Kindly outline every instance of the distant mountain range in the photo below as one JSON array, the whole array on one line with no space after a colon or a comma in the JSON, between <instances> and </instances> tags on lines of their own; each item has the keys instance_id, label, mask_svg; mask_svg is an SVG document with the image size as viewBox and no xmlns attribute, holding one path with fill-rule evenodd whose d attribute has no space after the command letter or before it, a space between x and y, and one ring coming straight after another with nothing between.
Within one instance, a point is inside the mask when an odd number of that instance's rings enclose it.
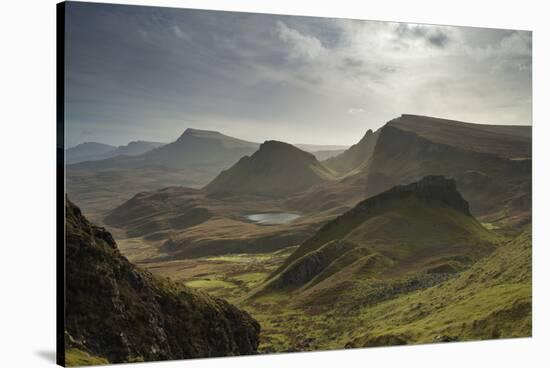
<instances>
[{"instance_id":1,"label":"distant mountain range","mask_svg":"<svg viewBox=\"0 0 550 368\"><path fill-rule=\"evenodd\" d=\"M83 161L90 160L94 160L101 156L113 151L118 147L114 146L96 142L87 142L78 145L74 147L69 148L65 150L65 160L67 164L70 164Z\"/></svg>"},{"instance_id":2,"label":"distant mountain range","mask_svg":"<svg viewBox=\"0 0 550 368\"><path fill-rule=\"evenodd\" d=\"M110 146L92 143L82 145L80 156L75 156L75 148L68 150L67 156L73 155L73 161L79 161L67 166L67 192L81 205L94 221L100 221L107 212L139 192L148 191L170 186L202 187L210 182L224 170L228 169L243 157L250 156L259 149L260 144L235 138L213 131L188 128L175 142L146 149L152 142L139 142L116 148ZM315 154L323 158L337 155L343 146L300 145L313 151L313 155L288 145L296 152L302 152L302 157L315 160ZM321 181L327 179L327 170L317 161L309 170ZM302 178L293 184L296 188L302 189L317 180L313 176L309 178ZM266 194L268 190L254 190Z\"/></svg>"},{"instance_id":3,"label":"distant mountain range","mask_svg":"<svg viewBox=\"0 0 550 368\"><path fill-rule=\"evenodd\" d=\"M336 145L323 145L301 144L292 144L296 147L304 151L312 153L320 162L327 159L338 155L344 152L350 146Z\"/></svg>"},{"instance_id":4,"label":"distant mountain range","mask_svg":"<svg viewBox=\"0 0 550 368\"><path fill-rule=\"evenodd\" d=\"M220 170L203 189L190 192L183 189L169 188L155 191L150 186L126 204L109 211L108 223L124 229L130 234L166 240L166 246L162 248L167 254L183 256L266 249L276 249L304 239L323 224L350 209L363 200L377 195L396 186L409 184L421 180L427 176L438 175L454 180L457 189L469 204L469 211L482 222L490 223L497 228L520 228L531 220L531 191L530 126L488 126L410 115L403 115L374 132L369 129L358 143L333 158L320 162L312 155L284 142L268 141L253 150L253 146L245 144L253 153L242 156L232 165ZM306 215L293 225L275 227L259 227L245 220L246 213L270 212L302 213ZM182 135L178 143L184 145L190 137L198 145L205 143L195 139L196 131ZM181 171L181 177L188 179L199 166ZM207 137L226 137L215 132L198 134ZM455 133L460 139L455 141L449 138ZM260 240L265 247L254 247ZM236 140L237 147L242 147L241 140ZM413 125L421 134L411 131ZM136 169L128 170L135 177ZM142 216L152 210L154 215ZM246 237L239 235L239 231L246 233ZM167 150L167 146L155 150ZM476 144L469 142L470 137ZM187 186L182 182L178 186Z\"/></svg>"},{"instance_id":5,"label":"distant mountain range","mask_svg":"<svg viewBox=\"0 0 550 368\"><path fill-rule=\"evenodd\" d=\"M165 143L141 141L134 141L124 145L116 147L115 146L94 142L88 142L80 144L65 151L65 158L66 164L73 164L86 161L93 161L100 160L123 155L132 156L139 155L163 145Z\"/></svg>"},{"instance_id":6,"label":"distant mountain range","mask_svg":"<svg viewBox=\"0 0 550 368\"><path fill-rule=\"evenodd\" d=\"M189 164L201 164L201 158L208 162L226 154L225 150L232 152L228 161L234 161L235 153L240 159L239 150L250 153L247 148L257 149L259 144L238 139L213 131L189 128L174 142L169 144L167 149L148 154L139 161L129 160L130 165L153 164L174 168L180 168ZM82 162L104 160L120 156L138 156L165 145L166 143L142 141L132 141L126 145L116 146L95 142L86 142L65 150L65 156L66 164L70 165ZM295 146L305 151L313 153L320 161L339 154L349 147L340 145L327 145L297 144ZM124 166L126 160L122 158L117 160L104 162L97 165L99 168ZM196 158L191 162L185 160L190 157ZM182 156L184 158L173 159L173 156ZM86 167L95 167L92 163Z\"/></svg>"},{"instance_id":7,"label":"distant mountain range","mask_svg":"<svg viewBox=\"0 0 550 368\"><path fill-rule=\"evenodd\" d=\"M223 168L234 163L243 156L252 153L258 148L258 144L230 137L214 131L198 130L189 128L175 141L132 157L121 156L97 161L84 162L71 167L75 169L98 170L106 169L129 168L139 168L147 166L155 166L174 169L180 169L203 165L218 168Z\"/></svg>"},{"instance_id":8,"label":"distant mountain range","mask_svg":"<svg viewBox=\"0 0 550 368\"><path fill-rule=\"evenodd\" d=\"M411 183L429 175L441 175L455 179L459 190L470 203L472 213L487 222L503 221L511 224L525 224L530 219L531 197L531 126L498 126L474 124L407 114L391 121L376 131L368 130L358 143L341 153L321 162L313 155L284 142L268 141L262 145L227 136L218 132L192 129L188 129L174 142L134 156L123 155L103 160L81 162L67 167L68 191L96 220L136 193L171 186L204 187L208 193L254 194L272 197L293 195L295 203L306 209L349 206L397 185Z\"/></svg>"},{"instance_id":9,"label":"distant mountain range","mask_svg":"<svg viewBox=\"0 0 550 368\"><path fill-rule=\"evenodd\" d=\"M187 129L176 141L153 149L141 154L132 156L118 156L101 160L82 162L67 166L67 188L69 195L83 207L85 211L91 215L93 220L100 221L107 211L129 199L137 193L172 186L202 187L210 181L223 170L231 166L242 157L253 153L260 145L231 137L218 132L192 129Z\"/></svg>"}]
</instances>

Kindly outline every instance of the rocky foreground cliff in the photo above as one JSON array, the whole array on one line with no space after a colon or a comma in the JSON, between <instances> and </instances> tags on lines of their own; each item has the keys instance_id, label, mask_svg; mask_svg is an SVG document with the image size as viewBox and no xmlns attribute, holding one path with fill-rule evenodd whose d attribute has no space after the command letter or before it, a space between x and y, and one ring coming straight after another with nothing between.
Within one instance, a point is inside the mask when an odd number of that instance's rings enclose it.
<instances>
[{"instance_id":1,"label":"rocky foreground cliff","mask_svg":"<svg viewBox=\"0 0 550 368\"><path fill-rule=\"evenodd\" d=\"M118 251L116 243L109 232L88 222L78 207L66 200L66 298L65 333L67 365L87 363L111 363L255 354L258 346L260 326L250 315L225 301L154 276L134 266Z\"/></svg>"}]
</instances>

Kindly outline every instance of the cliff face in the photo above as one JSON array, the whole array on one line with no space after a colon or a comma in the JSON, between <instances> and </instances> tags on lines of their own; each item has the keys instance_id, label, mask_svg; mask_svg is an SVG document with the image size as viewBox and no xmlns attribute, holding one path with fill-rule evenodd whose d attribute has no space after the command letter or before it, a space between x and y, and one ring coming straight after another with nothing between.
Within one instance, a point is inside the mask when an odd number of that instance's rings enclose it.
<instances>
[{"instance_id":1,"label":"cliff face","mask_svg":"<svg viewBox=\"0 0 550 368\"><path fill-rule=\"evenodd\" d=\"M80 209L67 200L66 209L66 307L65 325L67 349L75 348L97 357L102 357L113 363L134 361L175 359L254 354L257 350L260 326L251 316L225 301L171 282L153 277L150 273L137 268L119 253L115 241L109 232L88 222L81 213Z\"/></svg>"},{"instance_id":2,"label":"cliff face","mask_svg":"<svg viewBox=\"0 0 550 368\"><path fill-rule=\"evenodd\" d=\"M346 173L356 169L369 160L374 150L380 131L380 130L374 132L369 129L360 141L341 154L323 161L323 164L329 168L341 173Z\"/></svg>"},{"instance_id":3,"label":"cliff face","mask_svg":"<svg viewBox=\"0 0 550 368\"><path fill-rule=\"evenodd\" d=\"M452 145L441 143L442 139L430 140L414 132L401 129L401 126L391 123L382 128L367 172L363 172L360 176L365 182L366 194L370 197L376 195L397 185L414 182L428 175L442 175L456 180L458 189L470 205L470 211L476 216L497 216L503 205L509 207L512 213L519 213L523 209L515 203L518 198L526 198L528 202L531 196L530 184L531 170L531 162L530 158L520 159L511 159L486 152L494 147L489 145L482 147L485 151L481 152L459 143ZM495 142L494 146L499 147Z\"/></svg>"}]
</instances>

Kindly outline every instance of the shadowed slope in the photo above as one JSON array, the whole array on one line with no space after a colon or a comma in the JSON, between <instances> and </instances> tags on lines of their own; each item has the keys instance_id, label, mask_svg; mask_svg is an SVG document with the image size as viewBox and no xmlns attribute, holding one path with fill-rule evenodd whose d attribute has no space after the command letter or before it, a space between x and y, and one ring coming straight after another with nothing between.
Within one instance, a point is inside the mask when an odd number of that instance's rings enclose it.
<instances>
[{"instance_id":1,"label":"shadowed slope","mask_svg":"<svg viewBox=\"0 0 550 368\"><path fill-rule=\"evenodd\" d=\"M120 254L110 233L88 222L77 207L67 200L66 213L66 341L68 364L81 362L83 357L90 356L104 358L114 363L134 361L175 359L248 354L255 354L258 344L259 324L247 314L227 302L153 276L147 272L135 267Z\"/></svg>"},{"instance_id":2,"label":"shadowed slope","mask_svg":"<svg viewBox=\"0 0 550 368\"><path fill-rule=\"evenodd\" d=\"M483 216L492 222L504 219L511 225L521 225L529 221L531 205L531 158L519 159L504 158L503 147L510 150L508 155L526 154L525 150L531 145L521 134L517 140L512 136L499 134L488 137L474 124L461 123L458 127L441 124L444 135L435 137L437 131L433 124L427 123L426 128L420 128L425 120L415 121L415 125L421 133L409 131L408 119L396 119L382 128L375 150L367 167L363 171L348 179L364 182L367 196L373 196L396 185L411 183L427 175L442 175L456 179L458 188L470 204L472 212L477 216ZM484 146L472 147L461 140L477 134L483 135L488 141L483 140ZM447 142L449 131L456 132L457 136L455 141ZM490 128L498 131L499 126Z\"/></svg>"},{"instance_id":3,"label":"shadowed slope","mask_svg":"<svg viewBox=\"0 0 550 368\"><path fill-rule=\"evenodd\" d=\"M531 151L532 141L531 136L532 126L490 125L468 123L425 116L404 114L400 117L392 120L387 125L406 131L412 132L435 143L445 144L468 151L490 154L505 158L530 158L532 155Z\"/></svg>"},{"instance_id":4,"label":"shadowed slope","mask_svg":"<svg viewBox=\"0 0 550 368\"><path fill-rule=\"evenodd\" d=\"M380 130L374 132L369 129L361 140L356 144L352 146L341 154L323 161L323 164L339 173L344 174L349 172L357 168L367 161L368 161L374 151Z\"/></svg>"},{"instance_id":5,"label":"shadowed slope","mask_svg":"<svg viewBox=\"0 0 550 368\"><path fill-rule=\"evenodd\" d=\"M300 192L320 183L335 179L333 173L319 162L314 155L303 151L289 144L276 141L267 141L251 156L245 156L229 169L222 172L209 184L205 188L208 192L237 193L255 194L271 196L277 196Z\"/></svg>"}]
</instances>

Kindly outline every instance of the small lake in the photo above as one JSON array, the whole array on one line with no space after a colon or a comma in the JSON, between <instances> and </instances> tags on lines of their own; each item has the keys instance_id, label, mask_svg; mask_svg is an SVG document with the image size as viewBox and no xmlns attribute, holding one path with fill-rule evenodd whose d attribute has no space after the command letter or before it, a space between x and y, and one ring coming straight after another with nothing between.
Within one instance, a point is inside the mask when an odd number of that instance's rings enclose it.
<instances>
[{"instance_id":1,"label":"small lake","mask_svg":"<svg viewBox=\"0 0 550 368\"><path fill-rule=\"evenodd\" d=\"M261 225L271 225L286 224L298 219L301 215L290 213L261 213L257 214L246 215L247 219Z\"/></svg>"}]
</instances>

